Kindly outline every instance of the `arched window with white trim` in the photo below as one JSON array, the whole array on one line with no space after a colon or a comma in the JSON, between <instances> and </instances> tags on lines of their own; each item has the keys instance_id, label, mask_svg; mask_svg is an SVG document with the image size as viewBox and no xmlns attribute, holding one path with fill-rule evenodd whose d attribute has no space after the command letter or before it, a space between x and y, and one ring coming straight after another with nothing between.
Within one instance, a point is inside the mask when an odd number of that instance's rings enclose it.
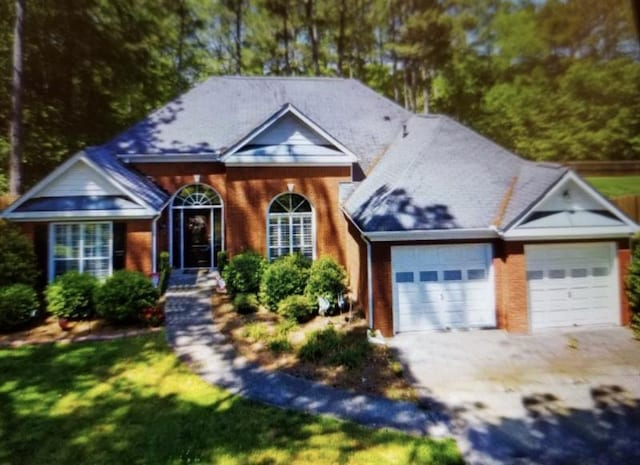
<instances>
[{"instance_id":1,"label":"arched window with white trim","mask_svg":"<svg viewBox=\"0 0 640 465\"><path fill-rule=\"evenodd\" d=\"M270 260L293 253L299 253L311 259L314 257L315 239L313 210L309 201L301 195L293 193L284 193L274 198L269 206L268 215L267 237L268 245L268 256Z\"/></svg>"}]
</instances>

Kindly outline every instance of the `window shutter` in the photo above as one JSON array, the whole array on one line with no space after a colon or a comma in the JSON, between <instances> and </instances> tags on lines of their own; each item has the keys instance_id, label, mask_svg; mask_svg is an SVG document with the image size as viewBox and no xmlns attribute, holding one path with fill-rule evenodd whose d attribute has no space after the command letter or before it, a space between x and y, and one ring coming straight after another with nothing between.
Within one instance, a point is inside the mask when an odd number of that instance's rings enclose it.
<instances>
[{"instance_id":1,"label":"window shutter","mask_svg":"<svg viewBox=\"0 0 640 465\"><path fill-rule=\"evenodd\" d=\"M120 270L125 268L126 260L126 246L127 224L120 221L120 223L113 223L113 270L115 271Z\"/></svg>"}]
</instances>

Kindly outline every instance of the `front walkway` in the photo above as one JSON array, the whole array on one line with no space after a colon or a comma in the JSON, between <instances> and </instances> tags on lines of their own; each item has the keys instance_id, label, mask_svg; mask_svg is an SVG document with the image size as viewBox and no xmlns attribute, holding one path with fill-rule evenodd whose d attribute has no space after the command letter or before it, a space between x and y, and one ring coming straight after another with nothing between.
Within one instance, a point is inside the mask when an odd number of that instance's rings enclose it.
<instances>
[{"instance_id":1,"label":"front walkway","mask_svg":"<svg viewBox=\"0 0 640 465\"><path fill-rule=\"evenodd\" d=\"M167 337L176 354L207 382L219 386L244 397L280 407L316 414L324 414L378 428L390 428L410 433L440 437L451 436L443 415L433 412L425 412L412 403L392 401L384 398L354 393L334 388L278 372L268 372L240 357L225 337L217 332L213 324L211 310L211 294L218 274L201 271L193 274L174 273L167 293L166 314Z\"/></svg>"}]
</instances>

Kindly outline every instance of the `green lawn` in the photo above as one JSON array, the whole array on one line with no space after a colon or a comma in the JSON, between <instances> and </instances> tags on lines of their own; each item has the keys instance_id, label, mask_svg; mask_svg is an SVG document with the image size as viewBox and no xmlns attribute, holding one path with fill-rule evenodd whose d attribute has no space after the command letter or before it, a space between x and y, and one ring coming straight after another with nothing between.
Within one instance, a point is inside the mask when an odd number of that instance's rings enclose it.
<instances>
[{"instance_id":1,"label":"green lawn","mask_svg":"<svg viewBox=\"0 0 640 465\"><path fill-rule=\"evenodd\" d=\"M605 176L599 177L586 177L587 181L590 183L606 196L611 197L630 195L640 195L640 176Z\"/></svg>"},{"instance_id":2,"label":"green lawn","mask_svg":"<svg viewBox=\"0 0 640 465\"><path fill-rule=\"evenodd\" d=\"M108 342L33 346L16 349L0 349L0 464L180 464L184 463L247 464L422 464L462 464L454 442L423 439L387 431L374 431L346 422L285 411L246 400L204 383L177 360L164 341L164 334L159 334Z\"/></svg>"}]
</instances>

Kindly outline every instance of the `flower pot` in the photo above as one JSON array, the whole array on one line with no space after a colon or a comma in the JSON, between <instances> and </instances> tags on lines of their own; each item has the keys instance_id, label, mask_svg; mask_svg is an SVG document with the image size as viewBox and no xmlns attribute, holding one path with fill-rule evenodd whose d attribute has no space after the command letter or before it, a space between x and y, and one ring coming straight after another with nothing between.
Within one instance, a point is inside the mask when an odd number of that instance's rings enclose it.
<instances>
[{"instance_id":1,"label":"flower pot","mask_svg":"<svg viewBox=\"0 0 640 465\"><path fill-rule=\"evenodd\" d=\"M72 328L71 327L70 321L66 318L59 318L58 321L60 328L64 331L68 331Z\"/></svg>"}]
</instances>

